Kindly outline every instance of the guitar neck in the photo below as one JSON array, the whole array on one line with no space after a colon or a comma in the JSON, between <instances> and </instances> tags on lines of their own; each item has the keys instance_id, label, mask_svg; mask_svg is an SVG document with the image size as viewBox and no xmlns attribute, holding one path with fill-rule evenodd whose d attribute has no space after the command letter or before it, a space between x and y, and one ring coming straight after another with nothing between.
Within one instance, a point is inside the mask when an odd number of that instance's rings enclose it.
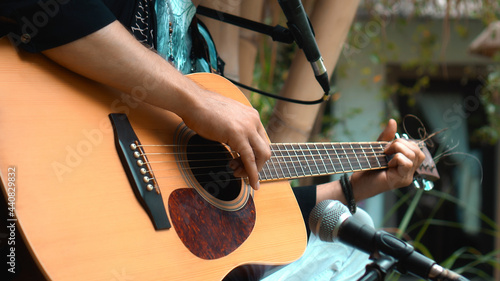
<instances>
[{"instance_id":1,"label":"guitar neck","mask_svg":"<svg viewBox=\"0 0 500 281\"><path fill-rule=\"evenodd\" d=\"M272 154L271 159L267 161L259 175L260 181L268 181L286 179L294 179L313 176L329 175L359 171L382 169L387 167L388 160L384 153L384 149L388 142L339 142L337 143L275 143L271 144L271 150Z\"/></svg>"}]
</instances>

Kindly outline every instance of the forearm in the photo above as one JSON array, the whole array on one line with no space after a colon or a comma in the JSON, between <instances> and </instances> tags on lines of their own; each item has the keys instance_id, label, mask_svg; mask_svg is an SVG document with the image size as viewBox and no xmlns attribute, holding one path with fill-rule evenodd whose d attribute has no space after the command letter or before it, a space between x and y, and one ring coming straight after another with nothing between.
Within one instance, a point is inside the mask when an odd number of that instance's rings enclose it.
<instances>
[{"instance_id":1,"label":"forearm","mask_svg":"<svg viewBox=\"0 0 500 281\"><path fill-rule=\"evenodd\" d=\"M185 77L166 61L158 55L138 42L119 22L115 21L107 26L87 36L72 42L43 52L46 56L65 67L84 76L134 96L139 95L143 101L176 113L181 116L185 114L186 107L181 105L189 104L195 101L194 95L198 88L191 80Z\"/></svg>"},{"instance_id":2,"label":"forearm","mask_svg":"<svg viewBox=\"0 0 500 281\"><path fill-rule=\"evenodd\" d=\"M236 167L235 176L248 177L252 187L258 188L258 172L270 157L270 150L266 135L257 111L251 107L238 102L232 99L200 87L190 79L184 76L165 60L136 41L121 24L115 21L107 26L83 38L43 52L48 57L69 69L91 79L115 88L133 96L140 89L140 100L172 112L178 115L187 126L203 137L229 145L231 149L239 153L243 166Z\"/></svg>"},{"instance_id":3,"label":"forearm","mask_svg":"<svg viewBox=\"0 0 500 281\"><path fill-rule=\"evenodd\" d=\"M381 180L376 178L385 176L380 173L369 171L366 172L362 172L354 173L351 177L351 183L353 191L354 198L356 202L372 197L387 190L388 188L380 185ZM339 181L334 181L319 185L318 184L316 197L318 203L325 200L337 200L343 203L343 204L347 204L346 199ZM362 173L364 174L362 177Z\"/></svg>"}]
</instances>

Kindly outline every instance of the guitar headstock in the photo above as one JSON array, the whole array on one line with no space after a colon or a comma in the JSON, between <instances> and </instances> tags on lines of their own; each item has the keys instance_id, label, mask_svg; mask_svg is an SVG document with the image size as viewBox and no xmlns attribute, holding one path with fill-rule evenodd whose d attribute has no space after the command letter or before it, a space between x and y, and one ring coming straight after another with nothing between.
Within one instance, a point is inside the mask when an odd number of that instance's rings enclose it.
<instances>
[{"instance_id":1,"label":"guitar headstock","mask_svg":"<svg viewBox=\"0 0 500 281\"><path fill-rule=\"evenodd\" d=\"M427 191L433 189L434 185L434 181L441 179L438 172L437 167L431 154L427 147L423 141L413 140L409 140L418 144L420 148L425 155L425 159L415 173L413 184L416 188L423 188ZM407 139L409 138L405 135L402 137ZM396 134L396 137L399 138L399 134Z\"/></svg>"}]
</instances>

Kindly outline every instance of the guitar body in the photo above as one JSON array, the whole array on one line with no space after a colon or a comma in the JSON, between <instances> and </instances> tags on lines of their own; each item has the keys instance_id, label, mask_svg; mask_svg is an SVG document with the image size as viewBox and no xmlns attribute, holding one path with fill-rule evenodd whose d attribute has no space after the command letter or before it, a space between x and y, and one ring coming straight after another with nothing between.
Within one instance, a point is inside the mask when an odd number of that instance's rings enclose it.
<instances>
[{"instance_id":1,"label":"guitar body","mask_svg":"<svg viewBox=\"0 0 500 281\"><path fill-rule=\"evenodd\" d=\"M122 94L63 69L40 55L17 52L4 37L0 43L0 172L4 196L15 203L15 225L23 236L15 239L24 239L33 257L46 277L51 280L220 280L235 267L245 264L287 264L301 256L306 246L306 232L300 211L288 182L279 181L262 184L260 190L253 193L251 200L255 206L255 222L248 237L234 250L217 258L200 257L192 253L181 240L174 224L171 229L155 230L148 215L134 193L115 146L113 130L108 115L112 113L125 113L142 144L172 144L181 120L172 113L128 99ZM151 165L162 172L156 176L168 217L172 212L169 197L176 190L192 188L183 178L175 161ZM207 88L248 104L241 92L223 78L210 74L196 74L189 77ZM211 224L191 225L195 228L210 228ZM201 230L199 236L209 233ZM190 242L196 244L197 236Z\"/></svg>"}]
</instances>

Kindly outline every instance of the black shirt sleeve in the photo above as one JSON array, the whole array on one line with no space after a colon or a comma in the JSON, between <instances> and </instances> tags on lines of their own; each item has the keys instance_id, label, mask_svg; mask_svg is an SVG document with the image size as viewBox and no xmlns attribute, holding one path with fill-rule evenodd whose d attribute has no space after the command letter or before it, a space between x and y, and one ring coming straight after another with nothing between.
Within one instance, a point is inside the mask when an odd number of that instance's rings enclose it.
<instances>
[{"instance_id":1,"label":"black shirt sleeve","mask_svg":"<svg viewBox=\"0 0 500 281\"><path fill-rule=\"evenodd\" d=\"M293 191L300 208L306 227L308 235L310 233L309 222L308 223L310 213L316 204L316 191L317 187L314 185L312 186L306 186L296 187L292 188Z\"/></svg>"},{"instance_id":2,"label":"black shirt sleeve","mask_svg":"<svg viewBox=\"0 0 500 281\"><path fill-rule=\"evenodd\" d=\"M0 2L0 36L7 35L14 44L30 52L38 52L68 43L90 34L102 28L116 20L115 16L101 0L4 0Z\"/></svg>"}]
</instances>

